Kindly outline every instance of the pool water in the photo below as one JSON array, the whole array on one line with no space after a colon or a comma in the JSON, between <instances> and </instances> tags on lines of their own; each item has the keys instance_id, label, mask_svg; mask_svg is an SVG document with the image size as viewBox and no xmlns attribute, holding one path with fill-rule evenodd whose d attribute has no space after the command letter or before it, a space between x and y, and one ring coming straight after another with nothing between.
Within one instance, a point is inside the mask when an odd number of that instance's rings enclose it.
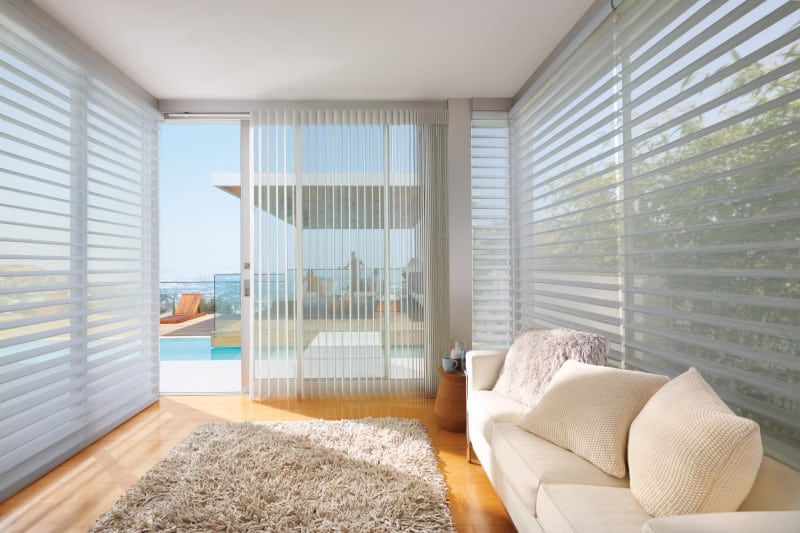
<instances>
[{"instance_id":1,"label":"pool water","mask_svg":"<svg viewBox=\"0 0 800 533\"><path fill-rule=\"evenodd\" d=\"M241 348L237 346L211 347L210 337L180 337L170 338L162 337L160 340L160 361L167 361L221 360L241 360Z\"/></svg>"}]
</instances>

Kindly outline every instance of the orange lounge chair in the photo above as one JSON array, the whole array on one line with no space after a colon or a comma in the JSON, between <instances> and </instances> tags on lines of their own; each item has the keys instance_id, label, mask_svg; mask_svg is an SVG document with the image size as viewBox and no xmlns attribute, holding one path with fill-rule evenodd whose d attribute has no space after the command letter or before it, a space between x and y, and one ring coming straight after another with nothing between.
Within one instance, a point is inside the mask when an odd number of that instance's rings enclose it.
<instances>
[{"instance_id":1,"label":"orange lounge chair","mask_svg":"<svg viewBox=\"0 0 800 533\"><path fill-rule=\"evenodd\" d=\"M172 324L184 322L196 317L206 314L199 311L199 308L202 297L202 293L185 293L181 295L174 314L160 318L160 324Z\"/></svg>"}]
</instances>

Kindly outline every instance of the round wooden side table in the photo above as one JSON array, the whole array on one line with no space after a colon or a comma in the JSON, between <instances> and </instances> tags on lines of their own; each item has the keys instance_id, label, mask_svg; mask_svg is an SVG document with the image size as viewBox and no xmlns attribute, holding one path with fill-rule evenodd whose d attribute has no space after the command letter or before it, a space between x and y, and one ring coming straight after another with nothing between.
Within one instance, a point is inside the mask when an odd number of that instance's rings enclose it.
<instances>
[{"instance_id":1,"label":"round wooden side table","mask_svg":"<svg viewBox=\"0 0 800 533\"><path fill-rule=\"evenodd\" d=\"M466 376L458 372L446 373L439 367L439 386L435 402L434 411L436 423L443 429L453 432L466 432Z\"/></svg>"}]
</instances>

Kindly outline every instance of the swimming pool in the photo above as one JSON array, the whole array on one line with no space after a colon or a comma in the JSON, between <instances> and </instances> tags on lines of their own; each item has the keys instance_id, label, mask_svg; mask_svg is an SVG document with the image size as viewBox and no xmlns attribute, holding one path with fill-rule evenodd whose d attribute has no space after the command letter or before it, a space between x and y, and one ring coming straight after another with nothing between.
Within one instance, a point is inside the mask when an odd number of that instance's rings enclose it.
<instances>
[{"instance_id":1,"label":"swimming pool","mask_svg":"<svg viewBox=\"0 0 800 533\"><path fill-rule=\"evenodd\" d=\"M237 346L226 347L212 347L210 341L210 337L162 337L160 340L160 361L167 361L219 360L241 360L241 348Z\"/></svg>"}]
</instances>

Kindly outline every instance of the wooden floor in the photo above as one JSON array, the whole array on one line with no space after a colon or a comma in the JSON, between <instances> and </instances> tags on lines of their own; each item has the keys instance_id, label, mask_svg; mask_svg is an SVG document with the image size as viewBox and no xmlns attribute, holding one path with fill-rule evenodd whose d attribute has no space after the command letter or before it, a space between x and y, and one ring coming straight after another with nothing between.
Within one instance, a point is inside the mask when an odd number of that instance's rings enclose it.
<instances>
[{"instance_id":1,"label":"wooden floor","mask_svg":"<svg viewBox=\"0 0 800 533\"><path fill-rule=\"evenodd\" d=\"M96 442L82 452L0 505L0 532L84 532L128 488L197 425L220 420L239 421L284 420L319 418L333 419L392 416L421 419L426 425L440 460L440 468L448 485L451 509L456 527L461 532L493 532L514 531L513 526L480 466L466 463L464 434L447 432L438 428L434 421L433 400L373 399L349 400L285 400L266 403L252 402L245 395L223 396L163 396L160 401Z\"/></svg>"}]
</instances>

